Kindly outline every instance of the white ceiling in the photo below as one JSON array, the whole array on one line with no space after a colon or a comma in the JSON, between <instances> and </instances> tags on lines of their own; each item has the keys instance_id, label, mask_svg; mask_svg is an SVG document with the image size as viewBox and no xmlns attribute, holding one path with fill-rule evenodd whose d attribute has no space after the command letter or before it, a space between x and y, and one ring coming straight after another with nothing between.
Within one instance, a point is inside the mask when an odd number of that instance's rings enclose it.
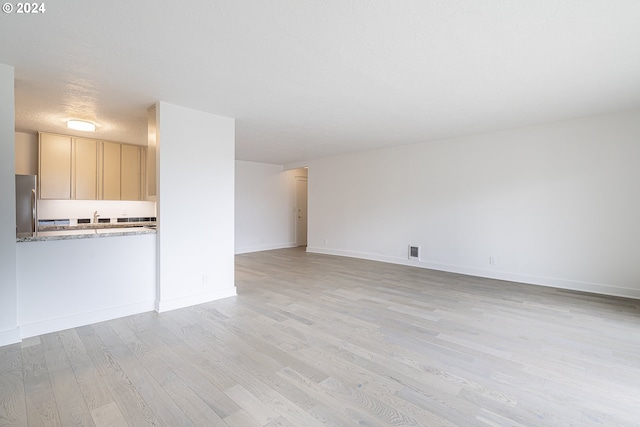
<instances>
[{"instance_id":1,"label":"white ceiling","mask_svg":"<svg viewBox=\"0 0 640 427\"><path fill-rule=\"evenodd\" d=\"M285 164L331 155L631 109L640 108L640 0L329 0L127 1L46 0L46 11L38 15L1 14L0 19L0 62L16 67L16 130L66 132L64 121L70 117L85 118L99 123L98 138L146 144L146 109L158 100L237 119L236 159Z\"/></svg>"}]
</instances>

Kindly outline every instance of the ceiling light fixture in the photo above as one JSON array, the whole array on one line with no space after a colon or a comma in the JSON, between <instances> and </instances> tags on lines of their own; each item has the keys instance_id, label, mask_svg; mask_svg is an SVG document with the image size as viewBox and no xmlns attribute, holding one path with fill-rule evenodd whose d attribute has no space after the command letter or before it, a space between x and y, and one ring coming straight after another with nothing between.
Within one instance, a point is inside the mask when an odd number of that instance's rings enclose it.
<instances>
[{"instance_id":1,"label":"ceiling light fixture","mask_svg":"<svg viewBox=\"0 0 640 427\"><path fill-rule=\"evenodd\" d=\"M87 121L77 120L71 120L67 121L67 128L76 130L80 131L95 132L96 128L95 124Z\"/></svg>"}]
</instances>

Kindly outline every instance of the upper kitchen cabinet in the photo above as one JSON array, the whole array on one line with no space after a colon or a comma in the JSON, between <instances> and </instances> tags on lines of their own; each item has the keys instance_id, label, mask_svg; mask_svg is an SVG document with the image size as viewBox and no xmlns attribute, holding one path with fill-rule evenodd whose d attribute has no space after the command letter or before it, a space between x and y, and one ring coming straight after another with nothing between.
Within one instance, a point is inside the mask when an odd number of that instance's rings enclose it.
<instances>
[{"instance_id":1,"label":"upper kitchen cabinet","mask_svg":"<svg viewBox=\"0 0 640 427\"><path fill-rule=\"evenodd\" d=\"M146 174L146 148L141 146L45 133L39 133L39 186L41 199L114 200L145 200Z\"/></svg>"},{"instance_id":2,"label":"upper kitchen cabinet","mask_svg":"<svg viewBox=\"0 0 640 427\"><path fill-rule=\"evenodd\" d=\"M124 200L144 200L145 178L145 149L142 147L123 144L121 148L121 198Z\"/></svg>"},{"instance_id":3,"label":"upper kitchen cabinet","mask_svg":"<svg viewBox=\"0 0 640 427\"><path fill-rule=\"evenodd\" d=\"M73 157L73 179L74 199L89 200L94 200L98 199L98 151L99 142L95 140L80 138L75 138L74 142Z\"/></svg>"},{"instance_id":4,"label":"upper kitchen cabinet","mask_svg":"<svg viewBox=\"0 0 640 427\"><path fill-rule=\"evenodd\" d=\"M157 113L156 106L154 105L148 109L148 137L146 153L146 195L153 199L156 197L156 166L157 138Z\"/></svg>"},{"instance_id":5,"label":"upper kitchen cabinet","mask_svg":"<svg viewBox=\"0 0 640 427\"><path fill-rule=\"evenodd\" d=\"M110 142L102 142L102 174L98 177L102 179L101 185L102 191L102 200L121 200L121 176L120 172L121 164L121 144Z\"/></svg>"},{"instance_id":6,"label":"upper kitchen cabinet","mask_svg":"<svg viewBox=\"0 0 640 427\"><path fill-rule=\"evenodd\" d=\"M38 175L40 196L41 199L58 199L67 200L71 198L72 156L72 137L59 135L39 133L39 171Z\"/></svg>"}]
</instances>

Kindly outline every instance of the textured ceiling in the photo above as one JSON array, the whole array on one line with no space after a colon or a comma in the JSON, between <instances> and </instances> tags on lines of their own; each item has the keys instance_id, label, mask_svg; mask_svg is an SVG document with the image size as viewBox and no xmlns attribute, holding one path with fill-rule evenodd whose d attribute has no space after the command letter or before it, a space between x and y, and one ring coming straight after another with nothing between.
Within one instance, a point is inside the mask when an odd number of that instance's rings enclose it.
<instances>
[{"instance_id":1,"label":"textured ceiling","mask_svg":"<svg viewBox=\"0 0 640 427\"><path fill-rule=\"evenodd\" d=\"M640 108L640 0L409 0L237 1L112 1L63 0L46 2L46 12L37 15L1 14L0 19L0 62L16 67L16 130L67 132L63 123L70 117L90 119L99 123L98 138L146 144L146 108L159 100L237 119L236 159L286 164L324 156L598 114Z\"/></svg>"}]
</instances>

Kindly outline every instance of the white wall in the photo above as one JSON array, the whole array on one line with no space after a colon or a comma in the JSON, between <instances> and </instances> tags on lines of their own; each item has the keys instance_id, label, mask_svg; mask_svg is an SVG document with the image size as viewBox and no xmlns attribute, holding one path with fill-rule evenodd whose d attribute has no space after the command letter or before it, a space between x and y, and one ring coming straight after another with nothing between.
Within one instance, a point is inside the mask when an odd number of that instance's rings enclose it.
<instances>
[{"instance_id":1,"label":"white wall","mask_svg":"<svg viewBox=\"0 0 640 427\"><path fill-rule=\"evenodd\" d=\"M295 176L307 176L307 169L299 169L284 171L282 166L270 164L242 161L235 161L235 253L243 253L297 246L295 233L296 219L296 213L295 208L296 198Z\"/></svg>"},{"instance_id":2,"label":"white wall","mask_svg":"<svg viewBox=\"0 0 640 427\"><path fill-rule=\"evenodd\" d=\"M311 162L309 176L309 251L359 257L516 281L640 298L640 265L637 247L640 234L640 111L522 129L321 159ZM421 245L421 262L407 261L408 244ZM496 260L494 266L489 263L490 256Z\"/></svg>"},{"instance_id":3,"label":"white wall","mask_svg":"<svg viewBox=\"0 0 640 427\"><path fill-rule=\"evenodd\" d=\"M15 154L14 131L14 68L0 63L0 204L2 208L0 212L0 346L20 341L17 324L16 247L15 235L16 231L15 210L15 171L14 158Z\"/></svg>"},{"instance_id":4,"label":"white wall","mask_svg":"<svg viewBox=\"0 0 640 427\"><path fill-rule=\"evenodd\" d=\"M21 338L33 336L153 310L156 296L156 234L66 240L23 242L17 244L18 320Z\"/></svg>"},{"instance_id":5,"label":"white wall","mask_svg":"<svg viewBox=\"0 0 640 427\"><path fill-rule=\"evenodd\" d=\"M157 143L158 167L157 171L158 233L158 274L157 311L164 311L235 295L234 274L234 181L235 121L230 119L161 102L157 104Z\"/></svg>"}]
</instances>

